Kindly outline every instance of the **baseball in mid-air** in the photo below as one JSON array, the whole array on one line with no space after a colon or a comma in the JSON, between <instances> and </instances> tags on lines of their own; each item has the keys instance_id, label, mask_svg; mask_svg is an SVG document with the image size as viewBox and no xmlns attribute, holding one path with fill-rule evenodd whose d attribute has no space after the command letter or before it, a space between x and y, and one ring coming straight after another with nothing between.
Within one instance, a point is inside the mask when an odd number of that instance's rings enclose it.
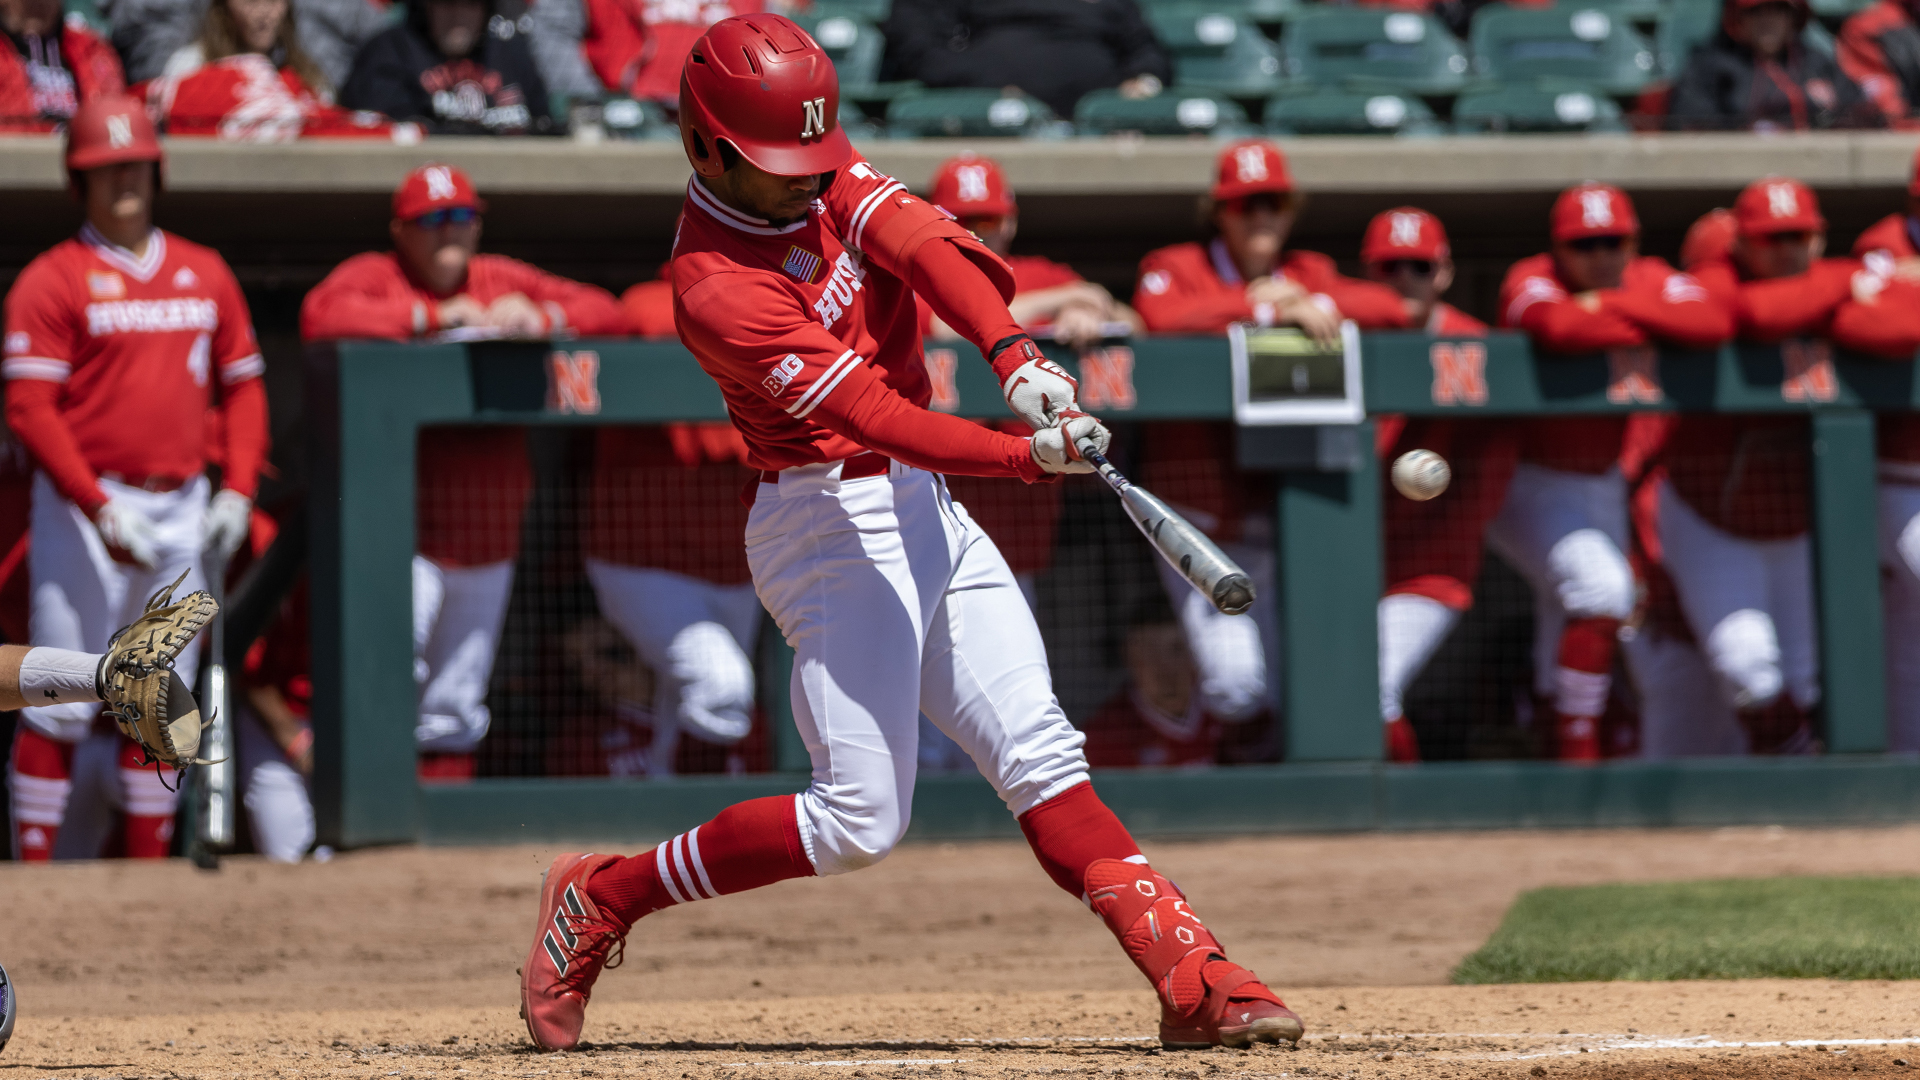
<instances>
[{"instance_id":1,"label":"baseball in mid-air","mask_svg":"<svg viewBox=\"0 0 1920 1080\"><path fill-rule=\"evenodd\" d=\"M1436 453L1425 449L1415 449L1405 453L1395 460L1391 470L1392 484L1403 496L1416 501L1430 500L1445 491L1451 479L1451 470L1446 460Z\"/></svg>"}]
</instances>

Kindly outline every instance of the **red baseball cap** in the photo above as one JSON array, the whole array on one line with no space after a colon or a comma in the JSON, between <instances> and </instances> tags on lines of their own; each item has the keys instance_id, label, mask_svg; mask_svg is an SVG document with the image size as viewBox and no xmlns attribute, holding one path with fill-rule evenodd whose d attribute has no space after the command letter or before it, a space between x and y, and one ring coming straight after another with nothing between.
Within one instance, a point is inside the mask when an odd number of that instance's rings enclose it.
<instances>
[{"instance_id":1,"label":"red baseball cap","mask_svg":"<svg viewBox=\"0 0 1920 1080\"><path fill-rule=\"evenodd\" d=\"M1733 212L1723 208L1717 208L1700 217L1689 229L1683 241L1680 253L1681 268L1690 270L1707 261L1729 257L1739 230L1737 220Z\"/></svg>"},{"instance_id":2,"label":"red baseball cap","mask_svg":"<svg viewBox=\"0 0 1920 1080\"><path fill-rule=\"evenodd\" d=\"M1624 192L1610 185L1592 182L1587 182L1564 191L1556 200L1550 215L1550 233L1555 243L1592 237L1637 235L1641 228L1632 202Z\"/></svg>"},{"instance_id":3,"label":"red baseball cap","mask_svg":"<svg viewBox=\"0 0 1920 1080\"><path fill-rule=\"evenodd\" d=\"M1241 198L1253 194L1290 192L1295 189L1284 156L1276 145L1269 141L1254 139L1235 143L1224 149L1217 160L1216 179L1211 191L1211 198L1217 202Z\"/></svg>"},{"instance_id":4,"label":"red baseball cap","mask_svg":"<svg viewBox=\"0 0 1920 1080\"><path fill-rule=\"evenodd\" d=\"M455 165L429 164L413 170L394 192L392 215L399 220L410 220L439 209L468 208L483 212L485 207L467 174Z\"/></svg>"},{"instance_id":5,"label":"red baseball cap","mask_svg":"<svg viewBox=\"0 0 1920 1080\"><path fill-rule=\"evenodd\" d=\"M1741 237L1753 237L1785 232L1823 231L1826 225L1813 192L1798 180L1779 176L1769 176L1751 183L1737 196L1734 211Z\"/></svg>"},{"instance_id":6,"label":"red baseball cap","mask_svg":"<svg viewBox=\"0 0 1920 1080\"><path fill-rule=\"evenodd\" d=\"M992 160L968 152L946 161L940 166L933 179L930 202L958 218L1002 217L1014 212L1016 205L1013 194L1000 167Z\"/></svg>"},{"instance_id":7,"label":"red baseball cap","mask_svg":"<svg viewBox=\"0 0 1920 1080\"><path fill-rule=\"evenodd\" d=\"M1373 218L1364 235L1361 252L1362 262L1372 264L1403 259L1438 261L1449 257L1450 249L1444 227L1437 217L1419 208L1404 206L1385 211Z\"/></svg>"},{"instance_id":8,"label":"red baseball cap","mask_svg":"<svg viewBox=\"0 0 1920 1080\"><path fill-rule=\"evenodd\" d=\"M68 123L64 165L71 171L82 171L112 165L136 162L162 163L163 155L153 124L143 104L138 99L118 94L96 97L79 108Z\"/></svg>"}]
</instances>

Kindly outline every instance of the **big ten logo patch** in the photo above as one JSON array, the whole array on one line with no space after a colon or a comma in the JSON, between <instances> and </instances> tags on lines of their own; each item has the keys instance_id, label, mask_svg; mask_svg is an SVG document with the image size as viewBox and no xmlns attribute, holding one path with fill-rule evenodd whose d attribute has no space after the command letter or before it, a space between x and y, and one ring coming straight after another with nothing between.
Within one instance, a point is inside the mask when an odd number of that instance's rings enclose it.
<instances>
[{"instance_id":1,"label":"big ten logo patch","mask_svg":"<svg viewBox=\"0 0 1920 1080\"><path fill-rule=\"evenodd\" d=\"M1137 405L1137 395L1133 380L1135 353L1128 346L1108 346L1089 349L1081 354L1079 360L1079 401L1089 408L1129 410Z\"/></svg>"},{"instance_id":2,"label":"big ten logo patch","mask_svg":"<svg viewBox=\"0 0 1920 1080\"><path fill-rule=\"evenodd\" d=\"M600 359L596 351L586 350L572 351L554 350L548 358L548 388L547 411L565 414L594 415L601 411L601 398L597 383Z\"/></svg>"},{"instance_id":3,"label":"big ten logo patch","mask_svg":"<svg viewBox=\"0 0 1920 1080\"><path fill-rule=\"evenodd\" d=\"M1430 346L1429 356L1433 379L1430 396L1433 404L1479 406L1487 404L1489 396L1485 373L1487 355L1484 342L1436 342Z\"/></svg>"},{"instance_id":4,"label":"big ten logo patch","mask_svg":"<svg viewBox=\"0 0 1920 1080\"><path fill-rule=\"evenodd\" d=\"M1784 401L1806 403L1835 401L1839 393L1838 380L1829 343L1823 340L1809 339L1788 339L1781 346L1784 371L1781 394Z\"/></svg>"},{"instance_id":5,"label":"big ten logo patch","mask_svg":"<svg viewBox=\"0 0 1920 1080\"><path fill-rule=\"evenodd\" d=\"M1616 404L1656 404L1664 400L1664 393L1659 380L1657 352L1651 346L1635 346L1610 350L1607 355L1609 363L1609 379L1606 395L1609 402Z\"/></svg>"},{"instance_id":6,"label":"big ten logo patch","mask_svg":"<svg viewBox=\"0 0 1920 1080\"><path fill-rule=\"evenodd\" d=\"M957 354L953 349L938 348L926 350L925 363L931 386L931 408L937 411L949 413L957 412L960 406L960 399L956 382Z\"/></svg>"}]
</instances>

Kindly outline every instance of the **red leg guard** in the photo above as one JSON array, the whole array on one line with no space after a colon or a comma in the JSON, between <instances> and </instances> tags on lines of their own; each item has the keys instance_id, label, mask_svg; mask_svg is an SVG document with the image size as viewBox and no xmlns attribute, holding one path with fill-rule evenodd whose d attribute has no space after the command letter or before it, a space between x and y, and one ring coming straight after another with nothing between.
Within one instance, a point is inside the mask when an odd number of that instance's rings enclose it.
<instances>
[{"instance_id":1,"label":"red leg guard","mask_svg":"<svg viewBox=\"0 0 1920 1080\"><path fill-rule=\"evenodd\" d=\"M21 861L36 862L50 861L71 790L71 765L74 749L72 744L56 741L21 724L17 729L10 760L10 817L13 827L13 848L15 857Z\"/></svg>"},{"instance_id":2,"label":"red leg guard","mask_svg":"<svg viewBox=\"0 0 1920 1080\"><path fill-rule=\"evenodd\" d=\"M1304 1031L1298 1017L1251 972L1225 959L1223 947L1192 911L1179 889L1144 863L1101 858L1087 868L1085 877L1089 904L1119 940L1124 950L1155 988L1163 1004L1161 1039L1168 1046L1243 1045L1250 1041L1298 1040Z\"/></svg>"},{"instance_id":3,"label":"red leg guard","mask_svg":"<svg viewBox=\"0 0 1920 1080\"><path fill-rule=\"evenodd\" d=\"M1090 782L1078 784L1020 816L1020 826L1043 869L1061 888L1080 900L1088 894L1084 875L1091 864L1100 859L1124 860L1140 855L1138 847L1124 826L1097 796Z\"/></svg>"},{"instance_id":4,"label":"red leg guard","mask_svg":"<svg viewBox=\"0 0 1920 1080\"><path fill-rule=\"evenodd\" d=\"M628 927L646 915L667 906L748 890L791 877L812 876L815 872L802 847L793 796L776 796L746 801L726 809L709 822L663 843L651 851L594 869L585 886L589 898L602 914Z\"/></svg>"}]
</instances>

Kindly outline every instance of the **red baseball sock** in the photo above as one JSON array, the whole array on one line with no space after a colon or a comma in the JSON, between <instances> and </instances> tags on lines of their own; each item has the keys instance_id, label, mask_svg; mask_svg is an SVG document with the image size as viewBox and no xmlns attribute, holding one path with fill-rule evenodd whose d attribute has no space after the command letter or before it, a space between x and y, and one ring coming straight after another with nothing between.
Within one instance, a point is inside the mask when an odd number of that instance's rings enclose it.
<instances>
[{"instance_id":1,"label":"red baseball sock","mask_svg":"<svg viewBox=\"0 0 1920 1080\"><path fill-rule=\"evenodd\" d=\"M710 821L659 845L655 850L614 862L594 873L587 883L587 895L604 914L629 926L646 915L667 906L754 889L788 878L815 875L801 843L794 796L776 796L750 800L727 808Z\"/></svg>"},{"instance_id":2,"label":"red baseball sock","mask_svg":"<svg viewBox=\"0 0 1920 1080\"><path fill-rule=\"evenodd\" d=\"M71 762L74 751L73 744L56 741L23 725L17 729L10 761L9 782L15 858L24 861L49 861L71 793Z\"/></svg>"},{"instance_id":3,"label":"red baseball sock","mask_svg":"<svg viewBox=\"0 0 1920 1080\"><path fill-rule=\"evenodd\" d=\"M179 776L173 769L142 763L146 754L132 741L123 739L118 762L125 806L124 815L124 853L127 858L166 858L170 853L174 829L174 817L178 804Z\"/></svg>"},{"instance_id":4,"label":"red baseball sock","mask_svg":"<svg viewBox=\"0 0 1920 1080\"><path fill-rule=\"evenodd\" d=\"M1043 869L1063 889L1076 898L1086 898L1085 872L1092 863L1101 859L1126 860L1140 856L1139 848L1124 826L1095 794L1091 781L1073 787L1021 815L1018 822Z\"/></svg>"},{"instance_id":5,"label":"red baseball sock","mask_svg":"<svg viewBox=\"0 0 1920 1080\"><path fill-rule=\"evenodd\" d=\"M1559 743L1557 756L1563 760L1597 760L1601 755L1599 718L1604 714L1611 685L1613 654L1619 619L1591 617L1569 619L1561 635L1555 679L1556 736Z\"/></svg>"}]
</instances>

